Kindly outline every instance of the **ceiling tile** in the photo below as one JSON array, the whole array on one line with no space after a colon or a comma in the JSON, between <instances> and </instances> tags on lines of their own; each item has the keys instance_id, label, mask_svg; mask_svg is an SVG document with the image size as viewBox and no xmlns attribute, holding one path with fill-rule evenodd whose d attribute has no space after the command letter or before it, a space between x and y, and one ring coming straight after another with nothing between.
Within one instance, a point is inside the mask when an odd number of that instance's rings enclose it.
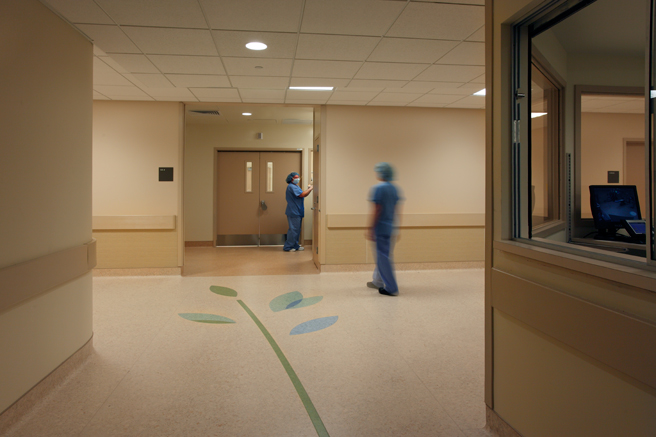
<instances>
[{"instance_id":1,"label":"ceiling tile","mask_svg":"<svg viewBox=\"0 0 656 437\"><path fill-rule=\"evenodd\" d=\"M286 90L275 90L253 89L240 89L239 93L244 101L247 99L251 100L260 98L265 99L277 99L284 100Z\"/></svg>"},{"instance_id":2,"label":"ceiling tile","mask_svg":"<svg viewBox=\"0 0 656 437\"><path fill-rule=\"evenodd\" d=\"M138 1L130 0L95 0L107 13L114 20L120 25L151 26L189 28L208 28L202 12L196 0L142 0Z\"/></svg>"},{"instance_id":3,"label":"ceiling tile","mask_svg":"<svg viewBox=\"0 0 656 437\"><path fill-rule=\"evenodd\" d=\"M480 42L463 42L459 44L451 51L437 61L438 64L476 65L485 66L485 44Z\"/></svg>"},{"instance_id":4,"label":"ceiling tile","mask_svg":"<svg viewBox=\"0 0 656 437\"><path fill-rule=\"evenodd\" d=\"M361 35L382 36L388 30L405 6L405 2L368 0L306 0L301 28L301 32L306 33L353 35Z\"/></svg>"},{"instance_id":5,"label":"ceiling tile","mask_svg":"<svg viewBox=\"0 0 656 437\"><path fill-rule=\"evenodd\" d=\"M320 78L302 78L292 78L289 86L331 86L336 88L341 87L345 87L349 84L349 79L342 79Z\"/></svg>"},{"instance_id":6,"label":"ceiling tile","mask_svg":"<svg viewBox=\"0 0 656 437\"><path fill-rule=\"evenodd\" d=\"M366 80L354 79L348 85L347 89L356 88L375 88L381 90L385 88L398 88L402 87L408 83L407 81L383 80Z\"/></svg>"},{"instance_id":7,"label":"ceiling tile","mask_svg":"<svg viewBox=\"0 0 656 437\"><path fill-rule=\"evenodd\" d=\"M106 52L105 52L96 45L94 45L93 48L93 54L96 56L108 56Z\"/></svg>"},{"instance_id":8,"label":"ceiling tile","mask_svg":"<svg viewBox=\"0 0 656 437\"><path fill-rule=\"evenodd\" d=\"M462 88L436 88L429 92L429 94L457 95L462 96L470 96L474 94L474 92L479 91L479 89L472 89Z\"/></svg>"},{"instance_id":9,"label":"ceiling tile","mask_svg":"<svg viewBox=\"0 0 656 437\"><path fill-rule=\"evenodd\" d=\"M357 73L355 77L357 79L395 80L410 80L414 78L427 68L428 64L414 64L392 63L382 63L366 62Z\"/></svg>"},{"instance_id":10,"label":"ceiling tile","mask_svg":"<svg viewBox=\"0 0 656 437\"><path fill-rule=\"evenodd\" d=\"M408 103L396 101L378 101L374 102L371 102L366 105L368 106L406 106L409 104Z\"/></svg>"},{"instance_id":11,"label":"ceiling tile","mask_svg":"<svg viewBox=\"0 0 656 437\"><path fill-rule=\"evenodd\" d=\"M450 82L463 81L467 82L483 74L485 67L479 66L466 66L444 65L433 65L426 70L414 79L420 81L439 81Z\"/></svg>"},{"instance_id":12,"label":"ceiling tile","mask_svg":"<svg viewBox=\"0 0 656 437\"><path fill-rule=\"evenodd\" d=\"M420 39L392 38L383 38L367 61L396 62L419 63L433 63L458 44L454 41L443 41Z\"/></svg>"},{"instance_id":13,"label":"ceiling tile","mask_svg":"<svg viewBox=\"0 0 656 437\"><path fill-rule=\"evenodd\" d=\"M147 88L174 88L174 85L162 74L132 74L127 77L132 77Z\"/></svg>"},{"instance_id":14,"label":"ceiling tile","mask_svg":"<svg viewBox=\"0 0 656 437\"><path fill-rule=\"evenodd\" d=\"M129 73L157 73L161 72L157 68L146 56L138 54L111 54L111 59L117 63Z\"/></svg>"},{"instance_id":15,"label":"ceiling tile","mask_svg":"<svg viewBox=\"0 0 656 437\"><path fill-rule=\"evenodd\" d=\"M117 72L121 74L129 74L129 71L124 67L118 63L111 57L108 55L104 55L106 56L96 56L97 59L99 59ZM135 56L139 56L141 55L137 55Z\"/></svg>"},{"instance_id":16,"label":"ceiling tile","mask_svg":"<svg viewBox=\"0 0 656 437\"><path fill-rule=\"evenodd\" d=\"M243 103L255 103L276 104L281 104L285 103L283 98L274 98L270 99L264 98L242 98Z\"/></svg>"},{"instance_id":17,"label":"ceiling tile","mask_svg":"<svg viewBox=\"0 0 656 437\"><path fill-rule=\"evenodd\" d=\"M304 99L300 99L286 98L285 101L286 104L296 104L317 105L322 105L327 103L328 99L326 98Z\"/></svg>"},{"instance_id":18,"label":"ceiling tile","mask_svg":"<svg viewBox=\"0 0 656 437\"><path fill-rule=\"evenodd\" d=\"M94 90L93 93L93 99L96 100L109 100L107 97L97 91Z\"/></svg>"},{"instance_id":19,"label":"ceiling tile","mask_svg":"<svg viewBox=\"0 0 656 437\"><path fill-rule=\"evenodd\" d=\"M482 75L470 81L470 83L485 84L485 74L482 74Z\"/></svg>"},{"instance_id":20,"label":"ceiling tile","mask_svg":"<svg viewBox=\"0 0 656 437\"><path fill-rule=\"evenodd\" d=\"M484 6L436 3L424 3L410 2L399 18L388 32L387 36L452 40L460 41L465 39L484 24Z\"/></svg>"},{"instance_id":21,"label":"ceiling tile","mask_svg":"<svg viewBox=\"0 0 656 437\"><path fill-rule=\"evenodd\" d=\"M485 27L483 26L476 31L466 39L467 41L484 42L485 42Z\"/></svg>"},{"instance_id":22,"label":"ceiling tile","mask_svg":"<svg viewBox=\"0 0 656 437\"><path fill-rule=\"evenodd\" d=\"M131 27L121 27L126 33L143 52L147 54L162 54L197 55L218 56L215 46L209 30L187 29L161 28Z\"/></svg>"},{"instance_id":23,"label":"ceiling tile","mask_svg":"<svg viewBox=\"0 0 656 437\"><path fill-rule=\"evenodd\" d=\"M411 81L406 85L405 84L404 89L413 90L411 89L424 90L440 89L449 88L457 88L464 84L461 82L447 82L415 81Z\"/></svg>"},{"instance_id":24,"label":"ceiling tile","mask_svg":"<svg viewBox=\"0 0 656 437\"><path fill-rule=\"evenodd\" d=\"M303 4L303 0L278 0L274 1L266 0L200 0L201 5L205 12L212 29L236 30L271 31L278 32L297 32Z\"/></svg>"},{"instance_id":25,"label":"ceiling tile","mask_svg":"<svg viewBox=\"0 0 656 437\"><path fill-rule=\"evenodd\" d=\"M352 78L362 64L361 62L347 61L332 61L310 60L296 60L294 64L292 76L309 78L310 77L337 78Z\"/></svg>"},{"instance_id":26,"label":"ceiling tile","mask_svg":"<svg viewBox=\"0 0 656 437\"><path fill-rule=\"evenodd\" d=\"M354 36L328 35L301 34L298 41L298 47L296 53L296 59L346 60L347 61L365 61L381 38L378 37Z\"/></svg>"},{"instance_id":27,"label":"ceiling tile","mask_svg":"<svg viewBox=\"0 0 656 437\"><path fill-rule=\"evenodd\" d=\"M365 105L369 102L365 101L351 100L336 100L331 98L327 103L331 105L341 105L360 106Z\"/></svg>"},{"instance_id":28,"label":"ceiling tile","mask_svg":"<svg viewBox=\"0 0 656 437\"><path fill-rule=\"evenodd\" d=\"M141 97L147 100L153 100L149 96L136 86L121 86L101 85L95 86L94 84L94 90L104 95L113 99L124 97Z\"/></svg>"},{"instance_id":29,"label":"ceiling tile","mask_svg":"<svg viewBox=\"0 0 656 437\"><path fill-rule=\"evenodd\" d=\"M131 86L132 83L115 70L106 64L98 57L94 57L93 62L93 85L120 85Z\"/></svg>"},{"instance_id":30,"label":"ceiling tile","mask_svg":"<svg viewBox=\"0 0 656 437\"><path fill-rule=\"evenodd\" d=\"M192 75L168 74L165 76L177 87L230 87L231 85L227 77L228 76L210 75Z\"/></svg>"},{"instance_id":31,"label":"ceiling tile","mask_svg":"<svg viewBox=\"0 0 656 437\"><path fill-rule=\"evenodd\" d=\"M382 92L375 97L371 102L373 103L380 102L398 102L409 103L421 97L423 94L405 93L394 93Z\"/></svg>"},{"instance_id":32,"label":"ceiling tile","mask_svg":"<svg viewBox=\"0 0 656 437\"><path fill-rule=\"evenodd\" d=\"M85 34L100 48L107 53L140 53L140 50L135 45L123 32L118 26L96 25L90 25L84 24L76 26Z\"/></svg>"},{"instance_id":33,"label":"ceiling tile","mask_svg":"<svg viewBox=\"0 0 656 437\"><path fill-rule=\"evenodd\" d=\"M428 103L433 104L437 103L442 104L449 104L461 99L463 97L459 95L453 95L431 94L426 94L417 99L414 103Z\"/></svg>"},{"instance_id":34,"label":"ceiling tile","mask_svg":"<svg viewBox=\"0 0 656 437\"><path fill-rule=\"evenodd\" d=\"M409 107L422 107L435 108L439 108L446 107L446 104L439 103L435 103L421 102L415 101L407 105Z\"/></svg>"},{"instance_id":35,"label":"ceiling tile","mask_svg":"<svg viewBox=\"0 0 656 437\"><path fill-rule=\"evenodd\" d=\"M368 102L379 94L379 90L361 91L350 91L347 89L345 90L335 90L332 95L330 99L331 103L333 100L346 101L361 101Z\"/></svg>"},{"instance_id":36,"label":"ceiling tile","mask_svg":"<svg viewBox=\"0 0 656 437\"><path fill-rule=\"evenodd\" d=\"M318 91L296 90L288 90L286 94L286 101L289 101L290 99L301 100L323 100L324 102L328 100L332 94L332 91Z\"/></svg>"},{"instance_id":37,"label":"ceiling tile","mask_svg":"<svg viewBox=\"0 0 656 437\"><path fill-rule=\"evenodd\" d=\"M485 96L469 96L450 104L448 104L447 107L462 108L485 109Z\"/></svg>"},{"instance_id":38,"label":"ceiling tile","mask_svg":"<svg viewBox=\"0 0 656 437\"><path fill-rule=\"evenodd\" d=\"M49 4L57 11L72 23L99 24L114 24L113 22L93 0L43 0Z\"/></svg>"},{"instance_id":39,"label":"ceiling tile","mask_svg":"<svg viewBox=\"0 0 656 437\"><path fill-rule=\"evenodd\" d=\"M223 59L226 70L229 75L248 76L289 76L292 64L292 59L272 59L250 58L235 58L225 57Z\"/></svg>"},{"instance_id":40,"label":"ceiling tile","mask_svg":"<svg viewBox=\"0 0 656 437\"><path fill-rule=\"evenodd\" d=\"M226 75L225 70L219 57L197 56L165 55L149 55L148 57L159 69L163 73L192 74L215 74Z\"/></svg>"},{"instance_id":41,"label":"ceiling tile","mask_svg":"<svg viewBox=\"0 0 656 437\"><path fill-rule=\"evenodd\" d=\"M289 77L285 76L283 77L267 77L245 76L230 76L230 80L233 86L239 88L250 88L257 89L255 88L276 89L287 89L289 82Z\"/></svg>"},{"instance_id":42,"label":"ceiling tile","mask_svg":"<svg viewBox=\"0 0 656 437\"><path fill-rule=\"evenodd\" d=\"M159 88L149 87L148 89L144 90L147 94L159 100L166 97L170 98L175 97L181 99L187 100L191 99L196 100L196 98L192 92L186 88L177 88L173 87Z\"/></svg>"},{"instance_id":43,"label":"ceiling tile","mask_svg":"<svg viewBox=\"0 0 656 437\"><path fill-rule=\"evenodd\" d=\"M190 88L190 91L201 101L210 101L233 102L242 102L237 89L231 88Z\"/></svg>"},{"instance_id":44,"label":"ceiling tile","mask_svg":"<svg viewBox=\"0 0 656 437\"><path fill-rule=\"evenodd\" d=\"M213 30L212 34L221 55L221 56L236 57L271 58L293 58L297 46L298 36L296 33L249 32L229 31L221 31ZM260 42L267 45L267 49L259 51L247 49L245 45L250 42Z\"/></svg>"}]
</instances>

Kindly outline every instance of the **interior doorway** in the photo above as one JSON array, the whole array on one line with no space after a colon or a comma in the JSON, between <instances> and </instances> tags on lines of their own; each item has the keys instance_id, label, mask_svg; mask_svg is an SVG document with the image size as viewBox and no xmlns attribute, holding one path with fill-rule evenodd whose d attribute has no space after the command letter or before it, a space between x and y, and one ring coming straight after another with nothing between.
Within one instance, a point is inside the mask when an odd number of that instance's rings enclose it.
<instances>
[{"instance_id":1,"label":"interior doorway","mask_svg":"<svg viewBox=\"0 0 656 437\"><path fill-rule=\"evenodd\" d=\"M268 246L284 244L288 227L285 213L287 184L285 178L291 172L302 174L302 153L298 151L225 151L217 150L215 171L216 189L215 216L215 246Z\"/></svg>"},{"instance_id":2,"label":"interior doorway","mask_svg":"<svg viewBox=\"0 0 656 437\"><path fill-rule=\"evenodd\" d=\"M644 140L625 140L624 161L624 185L635 185L637 190L643 218L646 214L645 207L645 175L646 171L645 164L645 145Z\"/></svg>"}]
</instances>

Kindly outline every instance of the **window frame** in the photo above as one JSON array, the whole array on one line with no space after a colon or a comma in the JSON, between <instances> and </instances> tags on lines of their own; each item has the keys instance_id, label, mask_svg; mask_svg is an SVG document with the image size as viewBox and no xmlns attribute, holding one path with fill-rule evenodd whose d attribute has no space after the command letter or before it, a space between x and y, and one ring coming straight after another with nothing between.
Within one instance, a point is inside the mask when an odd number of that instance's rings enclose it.
<instances>
[{"instance_id":1,"label":"window frame","mask_svg":"<svg viewBox=\"0 0 656 437\"><path fill-rule=\"evenodd\" d=\"M573 166L580 166L580 155L572 163L570 154L566 153L564 143L566 111L563 105L566 99L564 92L561 98L560 140L564 161L560 162L560 173L561 199L566 217L566 242L551 241L540 237L540 233L531 236L530 199L528 187L530 179L530 98L530 94L531 38L584 8L597 0L557 0L545 4L512 25L511 90L510 102L512 106L510 126L511 138L510 181L511 232L509 240L495 241L494 248L506 251L513 242L517 243L517 249L521 251L533 247L540 252L546 250L565 259L573 255L583 260L588 258L594 264L616 265L619 270L625 271L626 267L642 269L650 278L656 270L653 206L656 202L656 178L652 170L656 167L653 136L656 129L656 120L651 99L646 94L645 129L646 170L646 201L644 217L648 227L645 258L613 253L598 249L571 244L571 228L574 211L573 198L578 193L578 216L580 220L580 180L573 182L572 177L580 178L580 168L574 171ZM656 38L654 28L656 21L656 0L650 0L647 21L648 31L645 53L645 89L649 89L656 99L656 54L652 51L656 45ZM575 130L578 139L576 144L580 144L580 94L575 103L578 107L574 115L578 117Z\"/></svg>"}]
</instances>

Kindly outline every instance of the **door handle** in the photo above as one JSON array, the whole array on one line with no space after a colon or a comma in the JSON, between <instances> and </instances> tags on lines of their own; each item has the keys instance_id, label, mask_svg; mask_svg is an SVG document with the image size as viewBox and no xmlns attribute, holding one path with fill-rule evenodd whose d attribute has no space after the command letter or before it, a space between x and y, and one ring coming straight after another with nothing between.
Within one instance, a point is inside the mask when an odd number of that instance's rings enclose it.
<instances>
[{"instance_id":1,"label":"door handle","mask_svg":"<svg viewBox=\"0 0 656 437\"><path fill-rule=\"evenodd\" d=\"M259 203L261 203L261 209L263 210L267 210L268 207L267 206L264 200L263 200Z\"/></svg>"}]
</instances>

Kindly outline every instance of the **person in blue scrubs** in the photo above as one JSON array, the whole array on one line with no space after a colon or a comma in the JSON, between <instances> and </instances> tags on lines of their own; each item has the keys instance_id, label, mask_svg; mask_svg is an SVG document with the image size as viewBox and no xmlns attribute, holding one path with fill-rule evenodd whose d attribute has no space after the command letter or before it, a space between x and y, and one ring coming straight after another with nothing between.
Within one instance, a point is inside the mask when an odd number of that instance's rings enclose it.
<instances>
[{"instance_id":1,"label":"person in blue scrubs","mask_svg":"<svg viewBox=\"0 0 656 437\"><path fill-rule=\"evenodd\" d=\"M399 202L402 198L399 190L392 182L394 174L392 166L384 161L374 167L379 183L371 189L370 200L374 205L366 238L376 242L376 267L374 274L373 281L367 283L368 287L378 289L380 294L391 296L399 295L398 285L396 281L392 257L393 239L397 238L395 234L395 220L400 208Z\"/></svg>"},{"instance_id":2,"label":"person in blue scrubs","mask_svg":"<svg viewBox=\"0 0 656 437\"><path fill-rule=\"evenodd\" d=\"M289 252L301 251L305 249L299 245L299 239L301 231L302 220L304 216L304 198L308 196L313 189L313 185L308 185L308 189L304 191L299 187L300 181L299 173L293 172L287 176L286 181L288 185L286 192L287 207L285 213L288 218L289 229L288 229L286 241L283 248L284 251Z\"/></svg>"}]
</instances>

